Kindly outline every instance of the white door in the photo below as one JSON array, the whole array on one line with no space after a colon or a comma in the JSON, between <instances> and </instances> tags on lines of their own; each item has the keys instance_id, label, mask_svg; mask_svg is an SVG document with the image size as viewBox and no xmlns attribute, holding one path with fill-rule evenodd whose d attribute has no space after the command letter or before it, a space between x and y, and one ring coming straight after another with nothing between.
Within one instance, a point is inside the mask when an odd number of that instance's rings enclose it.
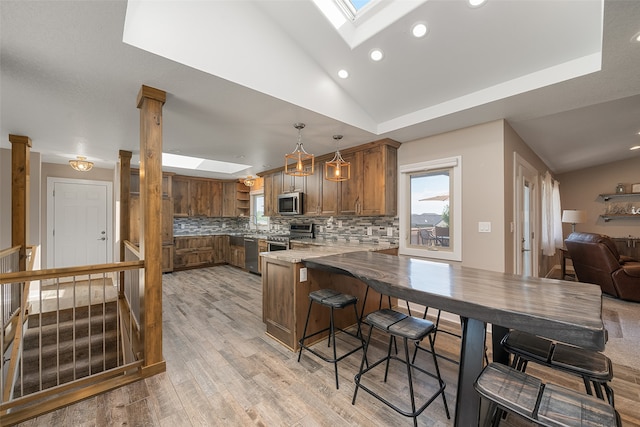
<instances>
[{"instance_id":1,"label":"white door","mask_svg":"<svg viewBox=\"0 0 640 427\"><path fill-rule=\"evenodd\" d=\"M537 249L539 246L536 239L537 233L536 211L537 203L537 171L523 159L516 155L515 161L516 175L516 193L515 197L516 205L515 209L516 215L515 245L516 265L516 274L528 276L537 276Z\"/></svg>"},{"instance_id":2,"label":"white door","mask_svg":"<svg viewBox=\"0 0 640 427\"><path fill-rule=\"evenodd\" d=\"M52 215L52 228L49 234L53 244L48 245L48 266L54 268L86 265L101 264L110 262L111 232L109 211L110 207L110 183L97 181L67 180L60 180L50 183L50 192L53 208L49 211Z\"/></svg>"}]
</instances>

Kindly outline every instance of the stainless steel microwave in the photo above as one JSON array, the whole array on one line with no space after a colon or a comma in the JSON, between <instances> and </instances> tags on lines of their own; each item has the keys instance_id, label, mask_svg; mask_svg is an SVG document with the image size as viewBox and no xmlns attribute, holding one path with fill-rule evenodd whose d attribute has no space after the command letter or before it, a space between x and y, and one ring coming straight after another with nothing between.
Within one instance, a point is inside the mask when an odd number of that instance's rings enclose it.
<instances>
[{"instance_id":1,"label":"stainless steel microwave","mask_svg":"<svg viewBox=\"0 0 640 427\"><path fill-rule=\"evenodd\" d=\"M303 214L303 192L293 192L291 193L286 193L278 195L278 214L283 215L299 215Z\"/></svg>"}]
</instances>

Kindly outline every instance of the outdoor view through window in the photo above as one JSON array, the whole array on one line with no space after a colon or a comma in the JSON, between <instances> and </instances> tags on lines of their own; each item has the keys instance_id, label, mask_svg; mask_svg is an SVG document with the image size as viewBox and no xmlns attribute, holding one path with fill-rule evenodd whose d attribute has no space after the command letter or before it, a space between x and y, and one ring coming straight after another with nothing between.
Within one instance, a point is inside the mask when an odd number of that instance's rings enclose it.
<instances>
[{"instance_id":1,"label":"outdoor view through window","mask_svg":"<svg viewBox=\"0 0 640 427\"><path fill-rule=\"evenodd\" d=\"M451 173L451 168L447 168L411 174L410 184L411 192L411 232L410 245L416 247L424 247L431 250L452 250L450 238L452 234L451 226L454 219L450 217Z\"/></svg>"}]
</instances>

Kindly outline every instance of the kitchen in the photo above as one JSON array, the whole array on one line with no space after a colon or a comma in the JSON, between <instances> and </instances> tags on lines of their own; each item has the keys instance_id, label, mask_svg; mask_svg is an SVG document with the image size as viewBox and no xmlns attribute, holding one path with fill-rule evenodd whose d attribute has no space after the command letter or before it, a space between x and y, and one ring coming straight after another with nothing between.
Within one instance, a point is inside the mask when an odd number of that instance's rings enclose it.
<instances>
[{"instance_id":1,"label":"kitchen","mask_svg":"<svg viewBox=\"0 0 640 427\"><path fill-rule=\"evenodd\" d=\"M330 245L337 243L355 245L379 244L385 247L397 248L398 232L396 180L398 142L387 139L343 150L344 159L351 162L351 180L335 183L324 179L324 163L332 158L333 152L315 157L315 174L303 177L286 176L282 168L263 172L251 181L230 181L163 173L162 231L163 273L179 270L229 264L253 273L260 273L259 252L285 250L296 242ZM131 242L138 245L140 237L139 171L131 169L129 225ZM268 225L258 225L252 206L260 195L264 198L264 216L269 217Z\"/></svg>"}]
</instances>

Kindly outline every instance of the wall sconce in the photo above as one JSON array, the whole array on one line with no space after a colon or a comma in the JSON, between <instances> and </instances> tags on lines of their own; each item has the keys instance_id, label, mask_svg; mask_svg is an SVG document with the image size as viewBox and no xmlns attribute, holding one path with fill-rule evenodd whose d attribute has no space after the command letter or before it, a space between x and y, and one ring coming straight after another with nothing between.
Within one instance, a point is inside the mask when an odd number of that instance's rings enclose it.
<instances>
[{"instance_id":1,"label":"wall sconce","mask_svg":"<svg viewBox=\"0 0 640 427\"><path fill-rule=\"evenodd\" d=\"M86 172L92 169L94 163L86 160L86 157L81 156L77 156L77 160L70 160L69 163L72 168L77 171L82 172Z\"/></svg>"},{"instance_id":2,"label":"wall sconce","mask_svg":"<svg viewBox=\"0 0 640 427\"><path fill-rule=\"evenodd\" d=\"M295 150L291 153L285 155L285 168L284 170L285 174L293 176L308 176L314 174L314 156L306 152L303 148L301 130L305 127L305 123L295 123L294 126L298 131L298 138Z\"/></svg>"},{"instance_id":3,"label":"wall sconce","mask_svg":"<svg viewBox=\"0 0 640 427\"><path fill-rule=\"evenodd\" d=\"M338 146L339 141L342 139L343 135L334 135L333 138L336 142L336 152L332 160L325 163L325 179L331 181L337 182L349 180L350 178L350 162L346 162L342 157L339 151Z\"/></svg>"},{"instance_id":4,"label":"wall sconce","mask_svg":"<svg viewBox=\"0 0 640 427\"><path fill-rule=\"evenodd\" d=\"M582 210L563 210L561 221L564 223L572 223L572 233L575 232L575 224L580 223L585 223L587 218L586 217L586 211Z\"/></svg>"},{"instance_id":5,"label":"wall sconce","mask_svg":"<svg viewBox=\"0 0 640 427\"><path fill-rule=\"evenodd\" d=\"M245 186L251 187L254 186L254 185L256 181L257 180L250 175L241 182L243 182Z\"/></svg>"}]
</instances>

